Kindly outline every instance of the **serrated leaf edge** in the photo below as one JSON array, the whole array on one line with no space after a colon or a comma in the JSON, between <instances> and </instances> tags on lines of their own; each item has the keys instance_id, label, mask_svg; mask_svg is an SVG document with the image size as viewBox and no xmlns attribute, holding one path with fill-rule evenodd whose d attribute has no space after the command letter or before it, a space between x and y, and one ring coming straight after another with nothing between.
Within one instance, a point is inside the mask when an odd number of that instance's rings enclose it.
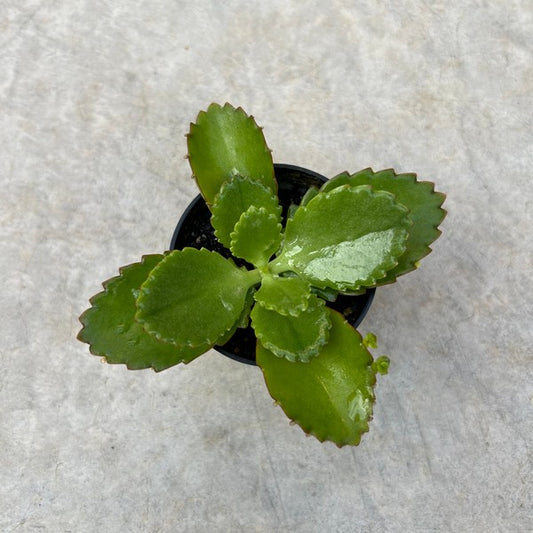
<instances>
[{"instance_id":1,"label":"serrated leaf edge","mask_svg":"<svg viewBox=\"0 0 533 533\"><path fill-rule=\"evenodd\" d=\"M142 285L139 296L137 299L137 311L134 319L140 324L146 332L161 342L178 347L195 348L199 348L205 345L209 345L206 351L217 344L220 340L225 338L228 332L234 327L235 323L231 324L231 326L225 329L223 333L219 335L215 340L207 338L205 342L196 344L190 340L183 343L175 343L172 339L168 339L155 330L150 330L147 323L138 316L140 311L142 308L142 289L145 283L154 278L153 277L153 273L159 268L161 264L166 258L166 257L156 265ZM187 250L193 250L196 252L221 255L216 252L203 248L199 250L190 247L186 247L181 250L175 250L168 253L169 255L175 252L183 252ZM234 264L236 264L230 259L223 258ZM237 320L242 319L240 314ZM238 269L242 271L246 269Z\"/></svg>"},{"instance_id":2,"label":"serrated leaf edge","mask_svg":"<svg viewBox=\"0 0 533 533\"><path fill-rule=\"evenodd\" d=\"M91 347L90 343L82 337L86 326L85 319L94 308L98 308L98 301L103 297L109 293L108 288L110 284L116 282L122 278L124 273L139 264L145 264L146 259L147 259L160 255L164 258L164 254L144 254L139 262L126 265L119 267L119 275L110 278L101 283L104 290L94 295L88 300L91 306L81 313L78 320L82 325L81 329L78 333L76 338L80 341L86 343ZM104 354L94 353L94 355L105 356Z\"/></svg>"},{"instance_id":3,"label":"serrated leaf edge","mask_svg":"<svg viewBox=\"0 0 533 533\"><path fill-rule=\"evenodd\" d=\"M435 190L435 183L427 180L419 181L416 173L406 173L396 174L394 169L386 169L386 171L391 171L394 173L394 177L408 176L412 178L414 182L430 188L430 194L439 198L440 202L436 207L440 214L440 218L438 222L429 226L436 232L436 236L430 244L433 244L440 236L443 232L438 228L447 215L447 211L441 207L446 199L446 195L443 193ZM433 250L430 245L424 245L425 253L418 258L416 262L409 262L411 268L400 275L404 275L415 270L419 267L418 263L425 257L430 254ZM382 286L388 284L393 283L397 280L399 276L395 276L391 279L381 284ZM378 174L384 170L373 174ZM380 285L379 280L376 285ZM400 259L401 255L397 258Z\"/></svg>"},{"instance_id":4,"label":"serrated leaf edge","mask_svg":"<svg viewBox=\"0 0 533 533\"><path fill-rule=\"evenodd\" d=\"M254 330L256 337L263 347L270 351L277 357L286 359L292 362L297 362L306 363L319 354L321 348L328 342L329 335L329 331L331 324L327 311L320 322L320 326L319 335L316 343L310 346L306 351L302 353L300 357L295 357L292 353L280 349L272 343L263 340L264 335ZM317 305L325 307L325 302L322 300L317 298ZM255 304L267 309L267 308L260 303L258 302ZM273 346L276 351L273 351ZM276 312L278 311L270 310Z\"/></svg>"},{"instance_id":5,"label":"serrated leaf edge","mask_svg":"<svg viewBox=\"0 0 533 533\"><path fill-rule=\"evenodd\" d=\"M268 310L274 311L283 316L289 316L296 317L307 310L309 306L311 295L313 294L311 285L307 281L302 278L298 276L299 280L300 279L308 285L309 291L305 300L301 305L296 305L287 310L287 313L280 312L278 307L277 309L274 305L269 305L265 302L257 299L256 295L254 295L254 300L263 307ZM274 280L275 279L280 276L273 276ZM279 278L282 279L287 279L285 278Z\"/></svg>"},{"instance_id":6,"label":"serrated leaf edge","mask_svg":"<svg viewBox=\"0 0 533 533\"><path fill-rule=\"evenodd\" d=\"M109 285L120 280L126 272L140 264L144 265L146 260L160 255L162 259L169 253L168 251L162 254L146 254L142 256L140 261L119 267L119 275L110 278L101 283L104 290L96 294L89 299L91 306L80 315L78 320L83 325L76 337L80 342L87 344L91 355L102 358L108 365L123 365L130 370L145 370L151 368L154 372L159 372L170 367L156 368L151 364L145 367L141 368L136 367L127 362L121 362L109 361L107 354L96 349L88 340L84 338L84 332L86 328L86 318L98 309L98 301L109 293L108 289ZM188 364L196 358L188 361L183 360L175 364ZM163 342L158 339L154 339L163 344L169 344ZM198 345L193 348L200 348L202 345ZM207 352L211 347L206 347Z\"/></svg>"},{"instance_id":7,"label":"serrated leaf edge","mask_svg":"<svg viewBox=\"0 0 533 533\"><path fill-rule=\"evenodd\" d=\"M196 122L190 122L189 131L185 136L187 140L187 150L186 159L190 161L191 159L189 140L194 138L194 130L202 127L199 123L204 119L212 108L223 109L229 109L250 120L253 126L256 130L260 131L264 142L265 153L268 153L273 166L273 161L272 152L267 143L263 131L264 128L258 125L253 115L248 115L244 109L241 106L235 107L228 102L221 106L220 104L214 102L209 105L207 110L203 110L198 113L196 120ZM277 195L277 182L273 174L273 182L274 188L273 193ZM198 187L201 191L198 181L193 173L190 177L195 180ZM208 206L212 205L204 196L204 199Z\"/></svg>"},{"instance_id":8,"label":"serrated leaf edge","mask_svg":"<svg viewBox=\"0 0 533 533\"><path fill-rule=\"evenodd\" d=\"M370 365L373 374L373 378L370 384L372 388L372 411L367 420L365 420L365 427L358 435L356 439L352 440L347 439L337 442L331 434L320 434L316 432L312 426L306 427L301 420L296 417L292 418L286 411L282 401L281 401L273 397L268 388L269 393L274 401L274 403L280 407L289 420L289 425L296 425L303 431L306 436L314 436L320 443L331 442L339 448L346 446L357 446L360 444L362 436L370 431L370 423L373 419L374 412L374 408L376 401L375 387L377 383L377 378L376 373ZM353 328L360 338L360 342L362 343L362 339L361 335L357 329ZM330 313L338 313L330 309ZM261 368L263 376L266 372ZM345 319L344 323L348 323Z\"/></svg>"},{"instance_id":9,"label":"serrated leaf edge","mask_svg":"<svg viewBox=\"0 0 533 533\"><path fill-rule=\"evenodd\" d=\"M263 302L256 299L255 301L260 305L266 309L270 311L274 311L283 316L287 316L298 317L301 313L306 311L309 306L309 298L307 298L305 302L301 305L294 306L290 309L289 309L287 314L279 311L276 307L272 305L268 305ZM312 295L311 291L309 295Z\"/></svg>"},{"instance_id":10,"label":"serrated leaf edge","mask_svg":"<svg viewBox=\"0 0 533 533\"><path fill-rule=\"evenodd\" d=\"M393 264L385 270L376 268L371 273L365 282L355 286L345 287L338 292L344 293L352 291L357 291L363 288L367 288L372 287L379 283L379 279L385 277L388 271L392 270L398 264L398 260L405 252L407 247L408 229L414 223L409 216L410 210L404 205L396 201L395 195L385 190L376 190L370 185L364 185L352 186L348 184L343 184L329 191L321 193L310 200L309 204L298 207L297 212L301 210L304 212L308 210L309 206L318 198L325 198L332 194L337 194L338 189L355 189L366 190L370 195L374 196L379 195L388 197L392 204L400 207L406 213L407 226L402 227L405 231L403 243L399 245L402 250L393 260ZM303 272L300 272L301 277L305 279L318 288L325 288L329 286L326 282L333 284L337 283L327 277L322 280L308 280ZM288 268L292 269L294 264L291 260L283 261L283 251L279 258L279 262L275 262L275 269L280 271L279 264L285 264Z\"/></svg>"},{"instance_id":11,"label":"serrated leaf edge","mask_svg":"<svg viewBox=\"0 0 533 533\"><path fill-rule=\"evenodd\" d=\"M427 180L419 181L417 174L412 172L404 173L398 173L392 168L386 168L375 172L371 167L367 167L354 173L347 171L343 171L332 178L321 187L321 191L325 188L326 184L338 178L344 178L349 179L356 176L361 173L366 172L372 174L372 179L382 173L392 173L392 178L409 178L411 182L430 187L430 194L436 196L440 199L440 203L436 206L441 215L438 223L429 226L437 233L431 244L437 240L443 232L438 228L447 215L447 211L441 207L446 199L446 194L435 190L435 183ZM417 261L409 263L412 268L402 273L404 275L417 269L419 261L431 253L434 250L428 245L424 245L425 249L425 253ZM380 279L386 276L388 272L395 267L390 268L386 273L375 281L375 285L381 286L393 283L397 280L399 276L395 276L389 280L380 283ZM388 192L377 188L371 184L369 186L378 191ZM349 184L344 183L335 188L343 186L350 186ZM327 192L330 192L335 189L331 189ZM398 260L402 257L399 255Z\"/></svg>"},{"instance_id":12,"label":"serrated leaf edge","mask_svg":"<svg viewBox=\"0 0 533 533\"><path fill-rule=\"evenodd\" d=\"M219 230L216 228L217 222L216 223L217 216L215 212L215 207L220 198L220 195L223 194L225 187L230 184L236 179L241 179L249 181L260 186L271 193L271 199L275 205L277 203L276 213L271 213L278 218L279 222L281 218L282 209L280 205L276 194L273 193L271 189L259 181L236 174L231 177L222 184L218 192L215 196L212 205L213 209L211 209L211 224L214 230L214 233L217 239L224 245L224 236L221 235ZM235 224L233 231L240 220L239 218ZM230 232L230 242L231 240L231 236L233 232ZM256 204L251 204L250 208ZM262 206L254 206L257 207L264 207ZM230 246L231 248L231 241Z\"/></svg>"},{"instance_id":13,"label":"serrated leaf edge","mask_svg":"<svg viewBox=\"0 0 533 533\"><path fill-rule=\"evenodd\" d=\"M230 251L237 257L241 257L235 252L234 248L238 240L240 229L249 215L253 213L267 214L267 219L275 222L279 232L279 237L272 239L266 244L263 247L263 251L265 252L275 243L277 239L279 240L277 248L278 250L281 243L281 234L283 229L278 217L274 214L269 212L266 208L252 205L244 212L234 226L234 230L230 235L231 240ZM267 263L270 256L265 259L265 265ZM277 250L272 251L273 255ZM261 266L260 264L255 266ZM246 258L242 258L247 260Z\"/></svg>"}]
</instances>

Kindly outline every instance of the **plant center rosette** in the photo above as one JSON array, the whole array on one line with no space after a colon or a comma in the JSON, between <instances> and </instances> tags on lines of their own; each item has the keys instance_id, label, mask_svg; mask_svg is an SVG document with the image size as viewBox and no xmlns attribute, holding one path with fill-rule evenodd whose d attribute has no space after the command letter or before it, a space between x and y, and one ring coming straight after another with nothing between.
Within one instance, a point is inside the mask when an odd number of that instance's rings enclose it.
<instances>
[{"instance_id":1,"label":"plant center rosette","mask_svg":"<svg viewBox=\"0 0 533 533\"><path fill-rule=\"evenodd\" d=\"M245 261L234 257L228 248L222 246L216 237L210 219L212 214L202 196L198 195L191 203L182 215L171 239L170 250L181 250L186 247L201 248L216 251L225 257L230 258L239 266L254 267ZM279 202L282 208L282 225L286 224L288 214L294 210L296 206L300 204L306 192L311 188L319 188L328 180L324 176L303 168L292 165L280 164L274 164L275 175L278 187L278 193ZM332 293L326 302L327 306L342 313L345 318L353 327L357 327L363 320L373 300L375 288L371 288L360 294L342 294ZM214 350L239 362L256 365L256 348L257 340L253 328L249 325L246 327L238 328L232 336L223 346L215 345Z\"/></svg>"}]
</instances>

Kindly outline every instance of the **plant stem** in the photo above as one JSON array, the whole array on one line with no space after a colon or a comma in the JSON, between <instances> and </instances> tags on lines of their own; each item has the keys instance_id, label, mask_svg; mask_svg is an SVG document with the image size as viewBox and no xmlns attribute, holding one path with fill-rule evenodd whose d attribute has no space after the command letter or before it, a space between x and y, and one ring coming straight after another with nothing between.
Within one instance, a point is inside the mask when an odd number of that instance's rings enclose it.
<instances>
[{"instance_id":1,"label":"plant stem","mask_svg":"<svg viewBox=\"0 0 533 533\"><path fill-rule=\"evenodd\" d=\"M249 283L248 288L249 288L260 283L262 277L260 269L255 269L247 272L249 280Z\"/></svg>"},{"instance_id":2,"label":"plant stem","mask_svg":"<svg viewBox=\"0 0 533 533\"><path fill-rule=\"evenodd\" d=\"M268 267L271 273L277 275L281 274L290 270L289 266L283 261L281 257L276 257L273 261L269 263Z\"/></svg>"}]
</instances>

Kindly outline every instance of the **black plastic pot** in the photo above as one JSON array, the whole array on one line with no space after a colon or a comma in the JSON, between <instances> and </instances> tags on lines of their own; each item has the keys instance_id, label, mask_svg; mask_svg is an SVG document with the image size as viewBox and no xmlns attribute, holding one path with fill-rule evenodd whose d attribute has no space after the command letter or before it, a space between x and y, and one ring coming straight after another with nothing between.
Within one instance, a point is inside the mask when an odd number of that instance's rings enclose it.
<instances>
[{"instance_id":1,"label":"black plastic pot","mask_svg":"<svg viewBox=\"0 0 533 533\"><path fill-rule=\"evenodd\" d=\"M170 250L178 250L185 247L204 248L218 252L226 258L230 258L239 266L253 267L241 259L233 257L230 251L219 243L215 236L210 221L211 214L202 196L198 195L187 208L181 217L175 230L170 245ZM278 197L283 209L283 221L285 222L288 208L292 204L298 205L306 191L313 186L319 187L328 179L323 176L312 171L297 166L282 164L275 164L275 174L278 185ZM253 329L249 326L238 330L224 346L214 346L215 350L224 355L240 362L255 365L255 357L256 339ZM364 294L355 296L339 295L335 302L327 302L329 307L342 313L350 324L355 327L359 325L368 311L374 296L375 288L367 290Z\"/></svg>"}]
</instances>

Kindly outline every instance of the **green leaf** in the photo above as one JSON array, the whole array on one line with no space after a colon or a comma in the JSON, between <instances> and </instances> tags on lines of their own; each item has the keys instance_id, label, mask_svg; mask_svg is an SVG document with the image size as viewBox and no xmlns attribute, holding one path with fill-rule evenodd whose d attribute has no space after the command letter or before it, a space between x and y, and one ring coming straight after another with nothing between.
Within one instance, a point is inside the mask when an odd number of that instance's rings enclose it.
<instances>
[{"instance_id":1,"label":"green leaf","mask_svg":"<svg viewBox=\"0 0 533 533\"><path fill-rule=\"evenodd\" d=\"M278 357L291 361L300 361L305 362L316 356L327 341L330 324L324 301L311 294L307 309L297 316L283 315L275 311L267 309L260 304L256 304L251 312L252 326L260 343Z\"/></svg>"},{"instance_id":2,"label":"green leaf","mask_svg":"<svg viewBox=\"0 0 533 533\"><path fill-rule=\"evenodd\" d=\"M390 363L390 360L388 356L383 355L377 358L372 365L372 368L376 374L378 373L382 375L386 375L388 372L389 367Z\"/></svg>"},{"instance_id":3,"label":"green leaf","mask_svg":"<svg viewBox=\"0 0 533 533\"><path fill-rule=\"evenodd\" d=\"M351 175L345 171L332 178L324 183L320 188L320 192L329 192L341 186L346 185L352 186L351 179ZM373 174L372 168L367 168L358 172L357 174L371 178Z\"/></svg>"},{"instance_id":4,"label":"green leaf","mask_svg":"<svg viewBox=\"0 0 533 533\"><path fill-rule=\"evenodd\" d=\"M239 176L234 176L223 184L215 198L211 210L212 214L211 221L216 236L221 243L229 249L231 245L231 234L240 218L251 206L262 207L269 213L275 216L279 223L281 219L281 209L279 205L277 196L270 189L259 182Z\"/></svg>"},{"instance_id":5,"label":"green leaf","mask_svg":"<svg viewBox=\"0 0 533 533\"><path fill-rule=\"evenodd\" d=\"M282 227L279 221L279 217L274 214L270 213L263 207L258 208L252 205L242 214L231 235L231 242L230 249L234 256L242 258L256 266L261 267L266 265L270 257L279 249L281 241L281 233Z\"/></svg>"},{"instance_id":6,"label":"green leaf","mask_svg":"<svg viewBox=\"0 0 533 533\"><path fill-rule=\"evenodd\" d=\"M337 299L339 292L333 289L326 287L324 288L312 287L312 292L314 293L321 298L329 302L333 302Z\"/></svg>"},{"instance_id":7,"label":"green leaf","mask_svg":"<svg viewBox=\"0 0 533 533\"><path fill-rule=\"evenodd\" d=\"M300 205L303 206L307 205L319 192L319 191L318 187L312 186L306 192L302 198Z\"/></svg>"},{"instance_id":8,"label":"green leaf","mask_svg":"<svg viewBox=\"0 0 533 533\"><path fill-rule=\"evenodd\" d=\"M280 314L286 316L290 315L297 316L308 308L311 292L310 285L303 279L296 277L283 277L265 276L262 281L261 286L254 296L256 301L264 308L270 310L275 311Z\"/></svg>"},{"instance_id":9,"label":"green leaf","mask_svg":"<svg viewBox=\"0 0 533 533\"><path fill-rule=\"evenodd\" d=\"M271 152L266 144L262 131L251 116L247 116L241 108L236 109L229 104L222 106L212 103L206 112L200 112L195 124L191 124L189 133L187 137L189 161L195 178L206 202L211 205L222 184L233 175L246 176L261 182L273 192L277 191Z\"/></svg>"},{"instance_id":10,"label":"green leaf","mask_svg":"<svg viewBox=\"0 0 533 533\"><path fill-rule=\"evenodd\" d=\"M321 191L330 191L337 187L347 184L351 186L370 185L376 190L388 191L395 196L397 201L407 207L410 211L410 216L413 222L406 244L406 251L398 260L398 265L388 272L385 278L378 281L378 285L394 282L398 276L416 269L420 260L431 252L430 244L438 238L441 233L437 228L444 218L447 212L441 208L446 196L441 193L435 192L433 183L424 181L417 181L416 173L396 174L394 170L390 169L375 172L369 168L351 175L344 173L332 179L322 187Z\"/></svg>"},{"instance_id":11,"label":"green leaf","mask_svg":"<svg viewBox=\"0 0 533 533\"><path fill-rule=\"evenodd\" d=\"M377 347L377 337L374 333L370 332L368 332L366 336L365 336L363 340L363 344L368 348L376 349Z\"/></svg>"},{"instance_id":12,"label":"green leaf","mask_svg":"<svg viewBox=\"0 0 533 533\"><path fill-rule=\"evenodd\" d=\"M259 281L259 274L255 271L250 272L236 267L233 262L214 252L185 248L183 250L170 252L157 266L142 285L137 302L138 310L136 318L148 332L160 340L180 346L197 346L217 344L238 321L245 306L248 291L250 287Z\"/></svg>"},{"instance_id":13,"label":"green leaf","mask_svg":"<svg viewBox=\"0 0 533 533\"><path fill-rule=\"evenodd\" d=\"M288 208L287 210L287 214L286 219L287 221L291 219L294 215L299 207L297 204L293 204L291 203Z\"/></svg>"},{"instance_id":14,"label":"green leaf","mask_svg":"<svg viewBox=\"0 0 533 533\"><path fill-rule=\"evenodd\" d=\"M321 288L327 287L340 291L354 291L364 287L371 286L397 264L397 259L404 251L410 223L407 210L403 205L396 203L392 194L381 191L375 192L368 186L355 187L341 186L329 192L317 194L306 206L301 206L287 224L283 250L272 266L274 272L294 271L310 281L312 285Z\"/></svg>"},{"instance_id":15,"label":"green leaf","mask_svg":"<svg viewBox=\"0 0 533 533\"><path fill-rule=\"evenodd\" d=\"M246 328L249 324L250 320L250 316L251 310L255 302L254 298L255 290L253 287L247 293L245 301L244 307L239 318L234 326L235 330L238 328ZM232 331L230 336L226 339L229 340L235 331ZM223 344L226 342L222 343L219 340L218 344Z\"/></svg>"},{"instance_id":16,"label":"green leaf","mask_svg":"<svg viewBox=\"0 0 533 533\"><path fill-rule=\"evenodd\" d=\"M300 206L304 206L308 204L310 200L312 200L319 192L318 188L312 185L306 192L302 198L299 205L291 203L288 209L287 214L287 221L293 218L294 215Z\"/></svg>"},{"instance_id":17,"label":"green leaf","mask_svg":"<svg viewBox=\"0 0 533 533\"><path fill-rule=\"evenodd\" d=\"M372 357L363 344L359 333L347 323L339 313L329 310L332 326L330 330L328 343L323 347L319 355L306 363L292 362L277 357L262 345L258 344L257 351L257 364L261 367L270 394L281 406L288 417L299 425L307 434L311 434L321 441L330 440L339 446L359 444L362 434L368 431L375 401L373 388L376 382L375 373L372 367Z\"/></svg>"},{"instance_id":18,"label":"green leaf","mask_svg":"<svg viewBox=\"0 0 533 533\"><path fill-rule=\"evenodd\" d=\"M185 346L180 348L159 341L147 333L139 323L134 320L136 309L136 294L152 269L163 259L164 255L148 255L143 257L141 262L122 267L119 276L104 282L104 291L91 298L92 307L84 312L80 317L83 327L78 335L78 339L89 344L91 353L105 357L108 363L125 363L129 369L141 369L151 367L158 371L180 363L187 363L209 349L210 345L200 345L193 348Z\"/></svg>"}]
</instances>

